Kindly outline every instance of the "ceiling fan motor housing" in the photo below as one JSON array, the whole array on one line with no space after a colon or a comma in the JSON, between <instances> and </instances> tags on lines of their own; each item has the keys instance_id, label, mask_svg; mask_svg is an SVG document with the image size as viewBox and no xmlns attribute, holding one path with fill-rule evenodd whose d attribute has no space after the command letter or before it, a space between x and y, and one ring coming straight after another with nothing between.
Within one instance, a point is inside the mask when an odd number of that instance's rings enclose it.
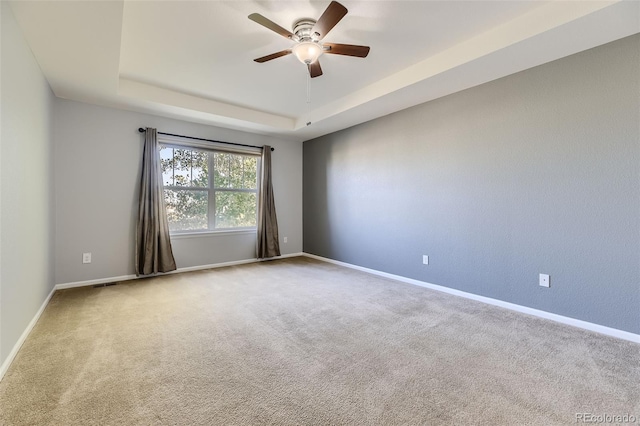
<instances>
[{"instance_id":1,"label":"ceiling fan motor housing","mask_svg":"<svg viewBox=\"0 0 640 426\"><path fill-rule=\"evenodd\" d=\"M317 21L312 19L307 18L303 18L295 22L293 26L293 32L299 42L309 41L316 42L318 41L319 35L318 33L312 33L313 28Z\"/></svg>"}]
</instances>

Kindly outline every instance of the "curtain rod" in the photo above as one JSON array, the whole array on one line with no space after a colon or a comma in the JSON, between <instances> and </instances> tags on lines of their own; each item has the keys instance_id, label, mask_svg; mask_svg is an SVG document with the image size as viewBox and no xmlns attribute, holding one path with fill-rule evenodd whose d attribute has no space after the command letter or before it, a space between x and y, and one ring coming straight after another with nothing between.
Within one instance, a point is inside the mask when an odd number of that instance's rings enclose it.
<instances>
[{"instance_id":1,"label":"curtain rod","mask_svg":"<svg viewBox=\"0 0 640 426\"><path fill-rule=\"evenodd\" d=\"M200 138L187 136L168 133L160 132L156 132L162 135L178 137L202 141L226 144L237 146L247 147L254 148L262 149L263 147L251 145L235 143L219 141L216 140ZM146 133L146 128L140 128L137 130L141 133ZM271 151L275 150L272 146Z\"/></svg>"}]
</instances>

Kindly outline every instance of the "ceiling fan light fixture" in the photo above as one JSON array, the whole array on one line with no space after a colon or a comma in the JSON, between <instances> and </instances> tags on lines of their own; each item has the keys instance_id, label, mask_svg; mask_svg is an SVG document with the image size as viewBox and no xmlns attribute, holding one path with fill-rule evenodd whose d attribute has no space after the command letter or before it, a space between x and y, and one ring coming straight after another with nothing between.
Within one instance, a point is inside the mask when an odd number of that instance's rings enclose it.
<instances>
[{"instance_id":1,"label":"ceiling fan light fixture","mask_svg":"<svg viewBox=\"0 0 640 426\"><path fill-rule=\"evenodd\" d=\"M301 42L294 46L292 50L295 56L303 63L309 65L317 61L319 57L323 52L322 46L315 42L308 41L304 42Z\"/></svg>"}]
</instances>

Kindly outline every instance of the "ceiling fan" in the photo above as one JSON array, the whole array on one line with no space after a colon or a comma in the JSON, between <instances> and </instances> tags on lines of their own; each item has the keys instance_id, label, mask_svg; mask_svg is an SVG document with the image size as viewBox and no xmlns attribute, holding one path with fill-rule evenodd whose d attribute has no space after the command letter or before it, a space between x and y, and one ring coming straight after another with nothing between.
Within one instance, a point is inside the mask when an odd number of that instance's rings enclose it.
<instances>
[{"instance_id":1,"label":"ceiling fan","mask_svg":"<svg viewBox=\"0 0 640 426\"><path fill-rule=\"evenodd\" d=\"M306 64L311 78L319 77L323 74L318 58L324 53L351 56L364 58L368 55L370 47L364 46L322 42L322 40L337 23L347 14L348 10L341 4L336 1L332 1L320 18L316 21L312 19L300 19L293 24L293 33L287 30L258 13L254 13L248 16L249 19L295 42L293 47L253 60L256 62L261 63L285 56L293 53L302 63Z\"/></svg>"}]
</instances>

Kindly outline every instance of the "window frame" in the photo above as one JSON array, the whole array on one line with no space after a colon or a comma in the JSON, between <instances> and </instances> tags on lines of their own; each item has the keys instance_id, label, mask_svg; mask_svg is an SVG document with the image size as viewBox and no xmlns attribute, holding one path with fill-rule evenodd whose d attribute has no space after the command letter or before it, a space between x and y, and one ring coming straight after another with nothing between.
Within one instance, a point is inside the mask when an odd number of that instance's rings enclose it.
<instances>
[{"instance_id":1,"label":"window frame","mask_svg":"<svg viewBox=\"0 0 640 426\"><path fill-rule=\"evenodd\" d=\"M261 149L233 149L213 143L199 143L187 142L177 137L158 137L159 149L168 148L206 152L208 165L208 187L165 185L163 180L163 191L168 190L180 191L184 190L191 191L208 191L207 207L207 229L185 230L170 230L170 237L204 236L209 235L253 233L257 232L257 227L261 177ZM256 157L256 189L232 188L215 188L214 173L215 162L214 157L215 153L227 154ZM255 211L256 225L252 226L224 228L215 228L216 222L216 192L256 193L256 207Z\"/></svg>"}]
</instances>

